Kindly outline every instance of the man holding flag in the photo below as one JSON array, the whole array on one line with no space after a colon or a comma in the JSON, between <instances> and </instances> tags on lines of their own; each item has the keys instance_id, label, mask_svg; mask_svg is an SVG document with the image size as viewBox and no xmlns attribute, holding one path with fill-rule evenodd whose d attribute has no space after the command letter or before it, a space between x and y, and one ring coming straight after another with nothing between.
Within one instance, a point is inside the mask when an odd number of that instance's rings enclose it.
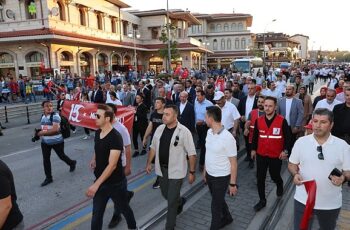
<instances>
[{"instance_id":1,"label":"man holding flag","mask_svg":"<svg viewBox=\"0 0 350 230\"><path fill-rule=\"evenodd\" d=\"M288 168L293 177L293 181L297 185L294 200L294 229L297 230L311 229L313 220L312 216L313 214L317 216L321 230L330 230L335 229L337 220L342 204L342 184L350 179L350 146L344 141L330 134L333 124L333 114L329 109L319 108L314 111L312 119L313 134L302 137L297 140L293 148L289 161Z\"/></svg>"}]
</instances>

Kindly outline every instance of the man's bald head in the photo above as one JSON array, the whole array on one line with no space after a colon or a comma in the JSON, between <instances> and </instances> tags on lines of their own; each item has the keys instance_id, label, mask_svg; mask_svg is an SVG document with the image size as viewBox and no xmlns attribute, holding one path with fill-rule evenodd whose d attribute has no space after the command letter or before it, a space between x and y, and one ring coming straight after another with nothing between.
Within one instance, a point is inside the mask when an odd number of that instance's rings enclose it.
<instances>
[{"instance_id":1,"label":"man's bald head","mask_svg":"<svg viewBox=\"0 0 350 230\"><path fill-rule=\"evenodd\" d=\"M181 103L186 103L186 102L188 98L188 93L186 91L182 91L180 94L180 99Z\"/></svg>"}]
</instances>

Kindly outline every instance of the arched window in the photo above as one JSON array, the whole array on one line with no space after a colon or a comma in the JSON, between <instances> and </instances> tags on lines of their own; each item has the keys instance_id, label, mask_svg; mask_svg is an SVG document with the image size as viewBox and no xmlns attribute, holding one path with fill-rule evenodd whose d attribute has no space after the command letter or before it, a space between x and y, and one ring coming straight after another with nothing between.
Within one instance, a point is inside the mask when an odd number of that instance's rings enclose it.
<instances>
[{"instance_id":1,"label":"arched window","mask_svg":"<svg viewBox=\"0 0 350 230\"><path fill-rule=\"evenodd\" d=\"M237 37L235 40L235 49L239 49L239 39Z\"/></svg>"},{"instance_id":2,"label":"arched window","mask_svg":"<svg viewBox=\"0 0 350 230\"><path fill-rule=\"evenodd\" d=\"M1 2L0 3L0 22L3 22L4 20L3 12L3 8L4 8Z\"/></svg>"},{"instance_id":3,"label":"arched window","mask_svg":"<svg viewBox=\"0 0 350 230\"><path fill-rule=\"evenodd\" d=\"M237 30L237 26L236 23L232 23L231 26L231 31L236 31Z\"/></svg>"},{"instance_id":4,"label":"arched window","mask_svg":"<svg viewBox=\"0 0 350 230\"><path fill-rule=\"evenodd\" d=\"M0 63L13 63L14 61L12 55L11 55L7 53L0 53Z\"/></svg>"},{"instance_id":5,"label":"arched window","mask_svg":"<svg viewBox=\"0 0 350 230\"><path fill-rule=\"evenodd\" d=\"M222 28L221 24L217 24L216 27L216 32L221 32Z\"/></svg>"},{"instance_id":6,"label":"arched window","mask_svg":"<svg viewBox=\"0 0 350 230\"><path fill-rule=\"evenodd\" d=\"M221 39L221 50L225 50L225 39Z\"/></svg>"},{"instance_id":7,"label":"arched window","mask_svg":"<svg viewBox=\"0 0 350 230\"><path fill-rule=\"evenodd\" d=\"M63 51L60 56L60 61L73 61L73 55L70 53L66 51Z\"/></svg>"},{"instance_id":8,"label":"arched window","mask_svg":"<svg viewBox=\"0 0 350 230\"><path fill-rule=\"evenodd\" d=\"M213 50L217 50L218 46L218 44L217 39L214 39L213 42Z\"/></svg>"},{"instance_id":9,"label":"arched window","mask_svg":"<svg viewBox=\"0 0 350 230\"><path fill-rule=\"evenodd\" d=\"M66 21L65 13L65 9L63 4L59 1L58 0L57 4L59 11L59 19L62 21Z\"/></svg>"},{"instance_id":10,"label":"arched window","mask_svg":"<svg viewBox=\"0 0 350 230\"><path fill-rule=\"evenodd\" d=\"M84 10L85 9L80 8L79 10L80 18L80 25L85 26L87 25L86 20L86 14Z\"/></svg>"},{"instance_id":11,"label":"arched window","mask_svg":"<svg viewBox=\"0 0 350 230\"><path fill-rule=\"evenodd\" d=\"M246 47L246 40L247 39L243 38L241 40L241 49L245 49Z\"/></svg>"},{"instance_id":12,"label":"arched window","mask_svg":"<svg viewBox=\"0 0 350 230\"><path fill-rule=\"evenodd\" d=\"M111 29L112 33L116 33L116 23L114 18L112 18L111 21Z\"/></svg>"},{"instance_id":13,"label":"arched window","mask_svg":"<svg viewBox=\"0 0 350 230\"><path fill-rule=\"evenodd\" d=\"M33 52L32 52L26 55L26 62L39 62L43 61L43 55L40 53L35 51Z\"/></svg>"},{"instance_id":14,"label":"arched window","mask_svg":"<svg viewBox=\"0 0 350 230\"><path fill-rule=\"evenodd\" d=\"M231 50L232 49L231 40L229 37L227 40L227 50Z\"/></svg>"},{"instance_id":15,"label":"arched window","mask_svg":"<svg viewBox=\"0 0 350 230\"><path fill-rule=\"evenodd\" d=\"M238 31L243 31L243 23L239 23L238 26Z\"/></svg>"},{"instance_id":16,"label":"arched window","mask_svg":"<svg viewBox=\"0 0 350 230\"><path fill-rule=\"evenodd\" d=\"M25 6L26 18L29 19L36 19L37 17L37 8L36 4L34 0L26 0L25 2Z\"/></svg>"},{"instance_id":17,"label":"arched window","mask_svg":"<svg viewBox=\"0 0 350 230\"><path fill-rule=\"evenodd\" d=\"M99 30L103 30L102 22L102 18L101 14L97 14L96 18L97 16L97 26Z\"/></svg>"},{"instance_id":18,"label":"arched window","mask_svg":"<svg viewBox=\"0 0 350 230\"><path fill-rule=\"evenodd\" d=\"M224 30L225 32L229 31L229 26L226 22L224 25Z\"/></svg>"}]
</instances>

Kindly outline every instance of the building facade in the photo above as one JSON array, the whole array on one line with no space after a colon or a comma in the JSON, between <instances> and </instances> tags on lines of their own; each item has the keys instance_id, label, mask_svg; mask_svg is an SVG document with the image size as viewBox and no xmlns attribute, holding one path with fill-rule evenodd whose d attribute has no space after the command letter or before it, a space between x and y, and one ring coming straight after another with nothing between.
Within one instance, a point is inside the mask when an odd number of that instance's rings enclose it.
<instances>
[{"instance_id":1,"label":"building facade","mask_svg":"<svg viewBox=\"0 0 350 230\"><path fill-rule=\"evenodd\" d=\"M296 34L290 37L297 42L299 42L300 46L299 47L299 56L301 60L302 63L304 63L310 60L309 53L309 37L305 35L300 34Z\"/></svg>"},{"instance_id":2,"label":"building facade","mask_svg":"<svg viewBox=\"0 0 350 230\"><path fill-rule=\"evenodd\" d=\"M165 62L157 56L158 48L163 45L159 40L152 28L162 26L166 24L164 12L154 12L162 16L156 20L148 20L146 16L134 14L121 10L130 6L119 0L98 0L94 1L78 0L0 0L0 75L9 75L16 76L20 74L37 79L44 73L57 71L62 73L67 72L81 76L100 71L125 70L134 66L143 71L151 67L157 67L157 63ZM182 57L181 64L189 68L199 65L199 61L192 61L193 54L199 60L201 55L208 51L198 40L187 38L185 32L188 26L199 22L189 12L177 10L170 13L170 23L178 25L178 30L183 31L178 38ZM141 33L140 39L136 34Z\"/></svg>"},{"instance_id":3,"label":"building facade","mask_svg":"<svg viewBox=\"0 0 350 230\"><path fill-rule=\"evenodd\" d=\"M233 59L246 57L252 55L253 41L253 34L248 29L252 24L253 17L248 14L240 14L236 13L228 14L199 14L195 13L193 14L201 23L201 25L194 25L189 28L188 35L199 40L214 53L208 54L203 62L210 68L216 67L217 68L228 68L230 65Z\"/></svg>"}]
</instances>

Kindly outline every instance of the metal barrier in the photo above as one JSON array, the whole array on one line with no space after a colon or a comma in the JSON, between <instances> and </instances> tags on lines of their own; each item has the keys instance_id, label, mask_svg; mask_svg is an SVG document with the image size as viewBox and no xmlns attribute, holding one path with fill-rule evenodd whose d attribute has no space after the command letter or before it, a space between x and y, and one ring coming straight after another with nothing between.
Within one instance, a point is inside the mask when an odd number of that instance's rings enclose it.
<instances>
[{"instance_id":1,"label":"metal barrier","mask_svg":"<svg viewBox=\"0 0 350 230\"><path fill-rule=\"evenodd\" d=\"M26 104L16 105L12 105L0 107L0 121L4 119L7 124L10 120L18 118L23 118L25 115L27 119L27 124L31 124L31 116L35 115L36 116L43 113L43 111L41 106L41 102L39 103ZM58 101L53 101L53 105L55 109Z\"/></svg>"}]
</instances>

